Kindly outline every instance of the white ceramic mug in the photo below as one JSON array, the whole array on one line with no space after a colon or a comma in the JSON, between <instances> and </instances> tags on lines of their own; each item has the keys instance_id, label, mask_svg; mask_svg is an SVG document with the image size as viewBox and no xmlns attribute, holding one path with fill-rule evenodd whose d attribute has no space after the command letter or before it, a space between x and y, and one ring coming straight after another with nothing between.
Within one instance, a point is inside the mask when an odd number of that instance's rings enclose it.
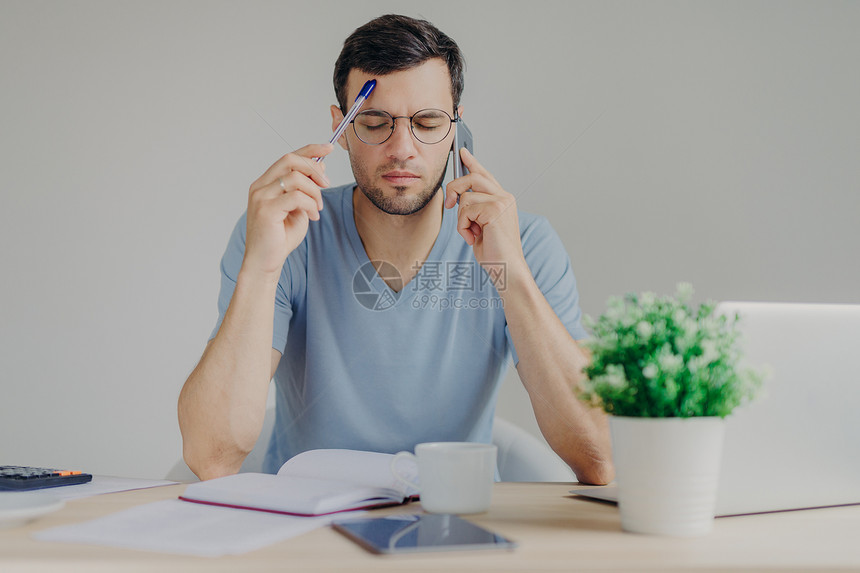
<instances>
[{"instance_id":1,"label":"white ceramic mug","mask_svg":"<svg viewBox=\"0 0 860 573\"><path fill-rule=\"evenodd\" d=\"M490 505L496 467L497 447L491 444L464 442L432 442L418 444L415 449L415 454L408 452L399 452L391 461L391 471L396 478L419 491L422 507L429 513L440 513L466 514L486 512ZM397 472L397 462L403 458L410 458L417 463L420 484L412 483Z\"/></svg>"}]
</instances>

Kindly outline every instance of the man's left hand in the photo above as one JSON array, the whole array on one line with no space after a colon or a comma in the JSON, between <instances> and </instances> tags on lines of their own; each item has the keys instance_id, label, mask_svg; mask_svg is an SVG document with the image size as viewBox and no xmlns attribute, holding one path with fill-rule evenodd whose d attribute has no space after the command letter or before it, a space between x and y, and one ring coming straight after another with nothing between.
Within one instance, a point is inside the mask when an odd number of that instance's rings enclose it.
<instances>
[{"instance_id":1,"label":"man's left hand","mask_svg":"<svg viewBox=\"0 0 860 573\"><path fill-rule=\"evenodd\" d=\"M465 148L461 148L460 153L463 163L470 173L454 180L446 186L445 208L453 208L459 202L457 229L459 233L473 249L477 260L481 265L505 263L508 272L528 269L523 253L518 220L516 201L513 195L505 191L494 177Z\"/></svg>"}]
</instances>

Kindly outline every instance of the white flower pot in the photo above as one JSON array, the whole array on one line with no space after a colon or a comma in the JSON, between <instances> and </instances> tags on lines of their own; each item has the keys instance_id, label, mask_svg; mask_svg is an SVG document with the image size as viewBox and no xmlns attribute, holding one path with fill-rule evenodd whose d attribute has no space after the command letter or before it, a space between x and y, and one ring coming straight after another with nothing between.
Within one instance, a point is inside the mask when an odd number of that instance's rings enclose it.
<instances>
[{"instance_id":1,"label":"white flower pot","mask_svg":"<svg viewBox=\"0 0 860 573\"><path fill-rule=\"evenodd\" d=\"M724 420L717 417L672 418L639 418L610 416L610 424L620 510L623 530L633 532L677 536L695 536L707 534L713 527L720 464L724 432Z\"/></svg>"}]
</instances>

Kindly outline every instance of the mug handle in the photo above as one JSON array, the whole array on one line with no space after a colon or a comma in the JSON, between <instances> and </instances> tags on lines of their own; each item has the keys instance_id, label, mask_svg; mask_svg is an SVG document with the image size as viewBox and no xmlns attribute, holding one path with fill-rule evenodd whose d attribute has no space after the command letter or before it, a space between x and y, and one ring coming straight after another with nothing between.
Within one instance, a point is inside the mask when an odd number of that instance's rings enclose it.
<instances>
[{"instance_id":1,"label":"mug handle","mask_svg":"<svg viewBox=\"0 0 860 573\"><path fill-rule=\"evenodd\" d=\"M390 466L391 472L396 480L405 484L415 490L420 492L420 485L407 479L399 474L396 467L399 460L407 458L412 460L417 465L417 457L409 451L401 451L394 455L391 461Z\"/></svg>"}]
</instances>

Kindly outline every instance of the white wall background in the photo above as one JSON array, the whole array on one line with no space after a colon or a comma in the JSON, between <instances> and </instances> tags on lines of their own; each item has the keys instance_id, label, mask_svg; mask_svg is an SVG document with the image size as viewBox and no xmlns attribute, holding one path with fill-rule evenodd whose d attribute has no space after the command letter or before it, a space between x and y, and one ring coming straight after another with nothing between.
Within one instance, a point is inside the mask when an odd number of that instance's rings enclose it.
<instances>
[{"instance_id":1,"label":"white wall background","mask_svg":"<svg viewBox=\"0 0 860 573\"><path fill-rule=\"evenodd\" d=\"M0 462L73 467L104 474L162 477L181 453L175 406L180 387L197 361L216 318L219 260L234 222L244 209L248 185L279 156L306 143L328 139L332 68L343 40L353 29L375 16L392 11L428 18L457 40L467 57L466 116L476 137L477 156L519 200L521 208L547 215L566 243L578 277L584 311L598 315L608 295L637 290L671 291L680 279L695 284L698 298L860 303L860 110L860 2L412 2L374 1L352 2L39 2L0 0L0 447ZM501 393L501 414L536 432L526 395L512 374ZM340 150L328 163L333 182L352 180L346 157Z\"/></svg>"}]
</instances>

